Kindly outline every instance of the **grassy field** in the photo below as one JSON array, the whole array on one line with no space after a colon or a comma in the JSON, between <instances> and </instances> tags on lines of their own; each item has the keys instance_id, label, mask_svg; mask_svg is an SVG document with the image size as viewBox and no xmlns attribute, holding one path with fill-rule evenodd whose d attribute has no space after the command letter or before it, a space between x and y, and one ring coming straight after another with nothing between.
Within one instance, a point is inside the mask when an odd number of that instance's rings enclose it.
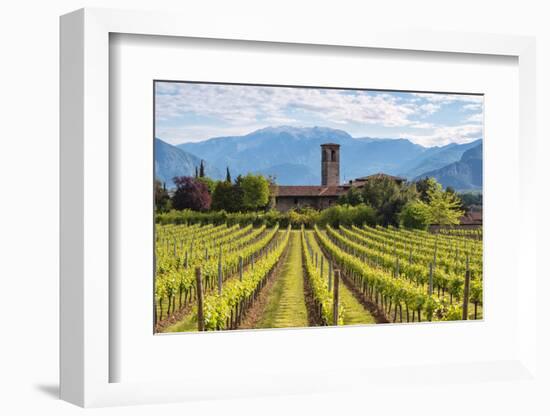
<instances>
[{"instance_id":1,"label":"grassy field","mask_svg":"<svg viewBox=\"0 0 550 416\"><path fill-rule=\"evenodd\" d=\"M193 314L189 314L180 321L166 328L163 332L180 332L197 331L198 327L197 321L194 318Z\"/></svg>"},{"instance_id":2,"label":"grassy field","mask_svg":"<svg viewBox=\"0 0 550 416\"><path fill-rule=\"evenodd\" d=\"M272 288L267 300L267 304L263 314L255 328L275 328L304 327L308 326L307 310L304 298L304 285L302 269L301 240L299 231L291 231L289 252L278 277Z\"/></svg>"}]
</instances>

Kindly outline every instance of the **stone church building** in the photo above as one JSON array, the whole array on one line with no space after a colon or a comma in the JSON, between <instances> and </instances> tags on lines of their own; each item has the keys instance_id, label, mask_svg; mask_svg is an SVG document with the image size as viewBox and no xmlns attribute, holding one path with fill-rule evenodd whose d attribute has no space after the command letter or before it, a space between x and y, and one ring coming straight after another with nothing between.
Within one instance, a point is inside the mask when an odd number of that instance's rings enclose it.
<instances>
[{"instance_id":1,"label":"stone church building","mask_svg":"<svg viewBox=\"0 0 550 416\"><path fill-rule=\"evenodd\" d=\"M300 208L309 207L320 210L327 208L336 203L339 197L344 194L352 187L362 188L369 179L381 177L388 177L402 183L405 179L380 173L352 180L345 184L340 184L340 145L332 143L321 144L321 186L300 185L296 186L278 186L275 193L276 209L280 211L287 211L293 208Z\"/></svg>"}]
</instances>

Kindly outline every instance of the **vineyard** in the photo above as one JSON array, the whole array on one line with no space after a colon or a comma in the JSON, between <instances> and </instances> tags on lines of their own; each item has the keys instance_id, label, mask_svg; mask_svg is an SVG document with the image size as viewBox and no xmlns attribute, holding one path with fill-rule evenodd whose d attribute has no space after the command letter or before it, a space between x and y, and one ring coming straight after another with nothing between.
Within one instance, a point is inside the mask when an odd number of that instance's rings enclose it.
<instances>
[{"instance_id":1,"label":"vineyard","mask_svg":"<svg viewBox=\"0 0 550 416\"><path fill-rule=\"evenodd\" d=\"M431 232L367 226L314 227L310 229L293 229L289 227L242 225L156 224L156 258L154 322L156 332L174 332L369 324L479 319L483 318L482 234L480 230Z\"/></svg>"}]
</instances>

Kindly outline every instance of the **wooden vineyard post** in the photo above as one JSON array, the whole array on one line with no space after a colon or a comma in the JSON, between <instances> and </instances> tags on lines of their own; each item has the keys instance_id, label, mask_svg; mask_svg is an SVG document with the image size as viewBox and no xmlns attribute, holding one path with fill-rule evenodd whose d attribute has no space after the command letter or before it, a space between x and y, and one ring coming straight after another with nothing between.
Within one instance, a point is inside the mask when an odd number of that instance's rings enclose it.
<instances>
[{"instance_id":1,"label":"wooden vineyard post","mask_svg":"<svg viewBox=\"0 0 550 416\"><path fill-rule=\"evenodd\" d=\"M429 265L429 295L431 296L433 293L433 263L430 262Z\"/></svg>"},{"instance_id":2,"label":"wooden vineyard post","mask_svg":"<svg viewBox=\"0 0 550 416\"><path fill-rule=\"evenodd\" d=\"M187 270L188 266L188 250L187 252L186 250L185 255L184 265Z\"/></svg>"},{"instance_id":3,"label":"wooden vineyard post","mask_svg":"<svg viewBox=\"0 0 550 416\"><path fill-rule=\"evenodd\" d=\"M195 271L196 275L197 299L197 307L198 327L198 331L204 331L205 329L203 299L202 278L201 271L200 267L196 267Z\"/></svg>"},{"instance_id":4,"label":"wooden vineyard post","mask_svg":"<svg viewBox=\"0 0 550 416\"><path fill-rule=\"evenodd\" d=\"M220 243L219 257L218 266L218 295L221 295L222 289L222 282L223 278L222 271L222 248Z\"/></svg>"},{"instance_id":5,"label":"wooden vineyard post","mask_svg":"<svg viewBox=\"0 0 550 416\"><path fill-rule=\"evenodd\" d=\"M321 259L320 272L321 279L323 278L324 264L324 258L322 255Z\"/></svg>"},{"instance_id":6,"label":"wooden vineyard post","mask_svg":"<svg viewBox=\"0 0 550 416\"><path fill-rule=\"evenodd\" d=\"M239 256L239 280L242 281L243 279L243 260L242 256Z\"/></svg>"},{"instance_id":7,"label":"wooden vineyard post","mask_svg":"<svg viewBox=\"0 0 550 416\"><path fill-rule=\"evenodd\" d=\"M467 320L468 318L469 292L470 288L470 276L469 261L469 257L467 253L466 258L466 271L464 287L463 300L462 320Z\"/></svg>"},{"instance_id":8,"label":"wooden vineyard post","mask_svg":"<svg viewBox=\"0 0 550 416\"><path fill-rule=\"evenodd\" d=\"M333 302L333 323L334 325L338 325L339 306L339 288L340 274L340 270L335 270L334 273L334 281Z\"/></svg>"},{"instance_id":9,"label":"wooden vineyard post","mask_svg":"<svg viewBox=\"0 0 550 416\"><path fill-rule=\"evenodd\" d=\"M330 292L332 289L332 280L333 270L333 266L332 262L329 262L328 280L328 291Z\"/></svg>"},{"instance_id":10,"label":"wooden vineyard post","mask_svg":"<svg viewBox=\"0 0 550 416\"><path fill-rule=\"evenodd\" d=\"M157 305L156 296L154 296L153 299L153 314L155 328L158 321L157 312Z\"/></svg>"},{"instance_id":11,"label":"wooden vineyard post","mask_svg":"<svg viewBox=\"0 0 550 416\"><path fill-rule=\"evenodd\" d=\"M399 259L400 258L396 257L395 275L394 277L397 278L399 277Z\"/></svg>"},{"instance_id":12,"label":"wooden vineyard post","mask_svg":"<svg viewBox=\"0 0 550 416\"><path fill-rule=\"evenodd\" d=\"M438 237L438 233L436 236L436 240L434 250L433 263L436 268L437 262L437 251Z\"/></svg>"}]
</instances>

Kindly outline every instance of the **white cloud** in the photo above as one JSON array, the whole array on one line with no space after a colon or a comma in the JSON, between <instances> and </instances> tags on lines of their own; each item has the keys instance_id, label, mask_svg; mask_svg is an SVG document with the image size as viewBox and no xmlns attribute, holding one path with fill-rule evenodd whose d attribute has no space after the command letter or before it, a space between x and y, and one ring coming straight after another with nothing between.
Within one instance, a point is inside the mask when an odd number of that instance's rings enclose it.
<instances>
[{"instance_id":1,"label":"white cloud","mask_svg":"<svg viewBox=\"0 0 550 416\"><path fill-rule=\"evenodd\" d=\"M411 125L412 128L421 129L430 129L434 128L434 124L430 123L420 122L418 122Z\"/></svg>"},{"instance_id":2,"label":"white cloud","mask_svg":"<svg viewBox=\"0 0 550 416\"><path fill-rule=\"evenodd\" d=\"M190 84L182 83L157 83L156 116L160 122L166 121L179 117L183 114L214 118L233 125L243 125L262 121L283 120L287 123L298 122L288 114L296 113L303 117L317 118L340 124L350 123L373 124L389 127L409 126L414 123L414 117L425 117L439 110L439 105L432 103L418 103L388 94L359 91L352 92L340 90L296 88L281 88L227 85Z\"/></svg>"},{"instance_id":3,"label":"white cloud","mask_svg":"<svg viewBox=\"0 0 550 416\"><path fill-rule=\"evenodd\" d=\"M197 142L216 137L244 135L264 127L264 125L258 124L251 124L249 125L222 127L199 125L187 125L179 127L158 127L157 125L155 136L168 143L173 144L178 144L186 142Z\"/></svg>"},{"instance_id":4,"label":"white cloud","mask_svg":"<svg viewBox=\"0 0 550 416\"><path fill-rule=\"evenodd\" d=\"M199 141L218 136L241 135L269 125L321 125L341 128L350 132L376 130L383 135L387 130L392 137L409 137L414 141L427 146L470 141L481 136L483 97L454 94L428 94L424 93L402 94L328 89L244 86L240 85L177 83L156 83L156 136L173 143ZM455 111L466 111L470 112L463 125L446 127L434 124L442 107L451 104L460 104Z\"/></svg>"},{"instance_id":5,"label":"white cloud","mask_svg":"<svg viewBox=\"0 0 550 416\"><path fill-rule=\"evenodd\" d=\"M483 96L479 95L454 94L434 93L413 93L414 95L427 101L432 103L447 104L459 102L480 105L483 103Z\"/></svg>"},{"instance_id":6,"label":"white cloud","mask_svg":"<svg viewBox=\"0 0 550 416\"><path fill-rule=\"evenodd\" d=\"M280 117L274 116L276 117L268 117L264 119L269 123L281 125L290 125L300 123L300 121L296 119L288 117Z\"/></svg>"},{"instance_id":7,"label":"white cloud","mask_svg":"<svg viewBox=\"0 0 550 416\"><path fill-rule=\"evenodd\" d=\"M471 103L463 105L461 109L463 111L481 111L482 109L482 103L481 101L477 103Z\"/></svg>"},{"instance_id":8,"label":"white cloud","mask_svg":"<svg viewBox=\"0 0 550 416\"><path fill-rule=\"evenodd\" d=\"M425 116L433 114L439 110L441 106L439 104L435 104L430 102L431 103L428 103L420 105L420 108L425 115Z\"/></svg>"},{"instance_id":9,"label":"white cloud","mask_svg":"<svg viewBox=\"0 0 550 416\"><path fill-rule=\"evenodd\" d=\"M479 113L476 113L469 116L465 119L466 122L477 123L482 123L483 121L483 115L480 111Z\"/></svg>"},{"instance_id":10,"label":"white cloud","mask_svg":"<svg viewBox=\"0 0 550 416\"><path fill-rule=\"evenodd\" d=\"M449 126L444 126L436 127L431 133L422 135L422 134L417 135L404 133L399 136L407 138L416 143L427 147L436 146L443 146L452 143L457 143L461 144L470 142L477 139L482 138L483 133L482 126L478 124L465 124L467 125Z\"/></svg>"}]
</instances>

